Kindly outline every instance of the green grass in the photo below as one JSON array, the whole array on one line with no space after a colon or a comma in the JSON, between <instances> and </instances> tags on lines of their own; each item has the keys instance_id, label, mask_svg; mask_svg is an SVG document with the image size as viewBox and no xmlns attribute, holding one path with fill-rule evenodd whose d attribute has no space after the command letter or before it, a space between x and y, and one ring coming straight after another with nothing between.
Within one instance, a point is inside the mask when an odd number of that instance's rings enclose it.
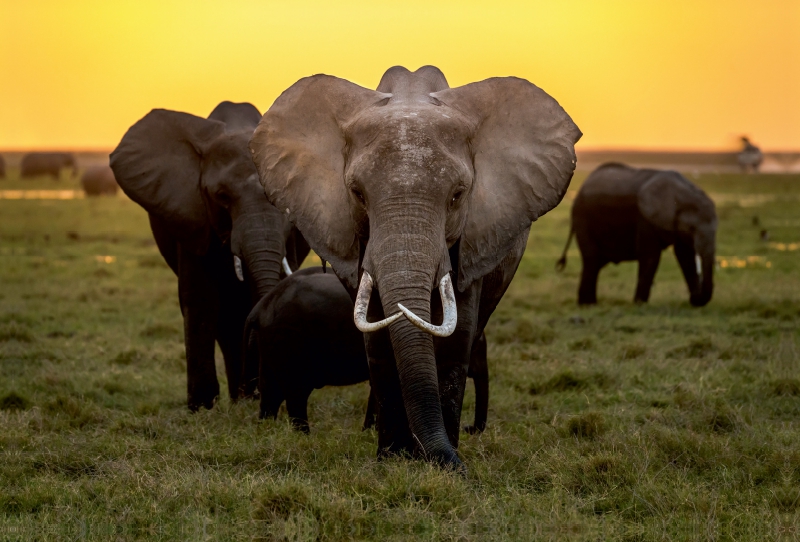
<instances>
[{"instance_id":1,"label":"green grass","mask_svg":"<svg viewBox=\"0 0 800 542\"><path fill-rule=\"evenodd\" d=\"M470 471L465 478L404 458L376 461L376 433L359 431L368 394L367 385L319 390L310 397L311 436L292 432L283 411L277 421L258 422L256 403L231 404L224 397L213 410L191 415L186 408L184 356L175 278L156 252L144 211L123 197L62 201L0 201L0 540L335 540L339 539L514 540L763 540L795 535L800 521L800 276L799 251L782 251L759 240L759 229L768 229L773 243L800 242L800 176L702 176L696 181L719 200L718 255L750 263L717 270L714 300L704 309L692 309L674 256L665 252L649 305L633 306L635 263L610 266L601 273L597 307L580 309L575 305L580 259L574 244L564 274L552 270L568 234L569 199L534 225L526 254L514 281L488 328L491 392L488 430L482 435L462 435L459 451ZM463 422L470 422L475 398L469 383ZM65 187L67 183L41 180L34 188ZM0 181L0 189L20 188L20 180Z\"/></svg>"}]
</instances>

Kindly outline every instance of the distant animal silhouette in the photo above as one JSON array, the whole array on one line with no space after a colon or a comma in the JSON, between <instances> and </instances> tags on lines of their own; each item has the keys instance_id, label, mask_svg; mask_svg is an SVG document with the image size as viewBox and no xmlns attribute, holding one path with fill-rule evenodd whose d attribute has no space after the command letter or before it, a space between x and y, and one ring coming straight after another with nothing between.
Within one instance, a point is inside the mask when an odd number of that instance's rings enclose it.
<instances>
[{"instance_id":1,"label":"distant animal silhouette","mask_svg":"<svg viewBox=\"0 0 800 542\"><path fill-rule=\"evenodd\" d=\"M760 149L751 143L747 137L743 136L741 138L743 148L739 153L737 159L743 173L753 172L757 173L763 160L763 155Z\"/></svg>"},{"instance_id":2,"label":"distant animal silhouette","mask_svg":"<svg viewBox=\"0 0 800 542\"><path fill-rule=\"evenodd\" d=\"M597 303L596 292L599 271L610 262L639 260L638 279L635 302L647 302L662 251L672 245L690 291L690 303L694 306L704 306L712 298L717 220L714 203L705 193L677 172L646 169L636 169L617 163L603 164L589 175L577 195L572 208L571 231L563 254L555 268L560 271L566 265L566 256L572 235L576 236L581 254L583 266L578 298L579 305Z\"/></svg>"},{"instance_id":3,"label":"distant animal silhouette","mask_svg":"<svg viewBox=\"0 0 800 542\"><path fill-rule=\"evenodd\" d=\"M76 162L74 157L71 153L59 152L33 152L25 155L22 160L21 165L21 178L28 178L49 175L59 180L61 170L67 168L71 168L74 173L76 170Z\"/></svg>"},{"instance_id":4,"label":"distant animal silhouette","mask_svg":"<svg viewBox=\"0 0 800 542\"><path fill-rule=\"evenodd\" d=\"M90 166L83 174L81 178L81 184L86 194L90 196L109 195L115 195L119 188L118 184L111 169L108 165Z\"/></svg>"}]
</instances>

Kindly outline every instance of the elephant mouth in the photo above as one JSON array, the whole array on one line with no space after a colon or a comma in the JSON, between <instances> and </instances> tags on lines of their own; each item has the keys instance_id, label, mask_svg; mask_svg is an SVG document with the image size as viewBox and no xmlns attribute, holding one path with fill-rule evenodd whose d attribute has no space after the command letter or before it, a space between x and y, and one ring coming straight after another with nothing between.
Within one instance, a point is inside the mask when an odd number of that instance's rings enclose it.
<instances>
[{"instance_id":1,"label":"elephant mouth","mask_svg":"<svg viewBox=\"0 0 800 542\"><path fill-rule=\"evenodd\" d=\"M377 331L384 328L404 316L414 325L420 329L434 336L441 337L448 337L454 332L457 322L457 308L452 281L450 274L446 273L439 283L439 290L442 301L442 306L444 318L441 325L436 325L426 322L400 303L397 304L400 311L378 322L371 323L367 321L367 312L371 295L374 285L373 279L365 269L362 275L356 299L354 310L354 321L357 328L364 333Z\"/></svg>"},{"instance_id":2,"label":"elephant mouth","mask_svg":"<svg viewBox=\"0 0 800 542\"><path fill-rule=\"evenodd\" d=\"M241 282L245 281L244 275L242 261L240 257L236 255L233 256L234 269L237 279ZM282 261L282 268L284 272L287 276L291 276L292 272L291 268L285 256Z\"/></svg>"}]
</instances>

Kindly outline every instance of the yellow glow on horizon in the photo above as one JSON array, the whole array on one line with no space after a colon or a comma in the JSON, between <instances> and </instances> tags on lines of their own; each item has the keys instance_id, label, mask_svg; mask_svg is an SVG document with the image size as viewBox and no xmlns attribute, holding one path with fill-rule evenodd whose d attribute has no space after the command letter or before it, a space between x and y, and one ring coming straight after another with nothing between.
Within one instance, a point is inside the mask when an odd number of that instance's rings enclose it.
<instances>
[{"instance_id":1,"label":"yellow glow on horizon","mask_svg":"<svg viewBox=\"0 0 800 542\"><path fill-rule=\"evenodd\" d=\"M386 68L401 64L412 70L429 63L441 68L453 87L494 76L514 75L528 79L556 98L584 132L580 147L716 149L734 146L737 135L748 134L765 149L800 149L800 2L793 0L685 0L669 1L605 0L390 2L286 2L235 0L219 3L206 0L36 1L0 0L0 149L59 148L113 148L129 125L157 106L206 116L221 100L250 101L263 112L284 89L306 74L329 73L374 89Z\"/></svg>"}]
</instances>

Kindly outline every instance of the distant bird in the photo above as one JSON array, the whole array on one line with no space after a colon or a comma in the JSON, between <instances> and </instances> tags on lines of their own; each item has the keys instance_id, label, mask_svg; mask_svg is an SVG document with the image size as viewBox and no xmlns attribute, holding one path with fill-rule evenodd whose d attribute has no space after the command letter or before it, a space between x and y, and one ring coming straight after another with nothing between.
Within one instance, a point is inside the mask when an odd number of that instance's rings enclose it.
<instances>
[{"instance_id":1,"label":"distant bird","mask_svg":"<svg viewBox=\"0 0 800 542\"><path fill-rule=\"evenodd\" d=\"M743 148L739 153L737 159L743 173L753 172L757 172L763 160L763 155L760 149L751 143L747 137L743 136L741 138Z\"/></svg>"}]
</instances>

